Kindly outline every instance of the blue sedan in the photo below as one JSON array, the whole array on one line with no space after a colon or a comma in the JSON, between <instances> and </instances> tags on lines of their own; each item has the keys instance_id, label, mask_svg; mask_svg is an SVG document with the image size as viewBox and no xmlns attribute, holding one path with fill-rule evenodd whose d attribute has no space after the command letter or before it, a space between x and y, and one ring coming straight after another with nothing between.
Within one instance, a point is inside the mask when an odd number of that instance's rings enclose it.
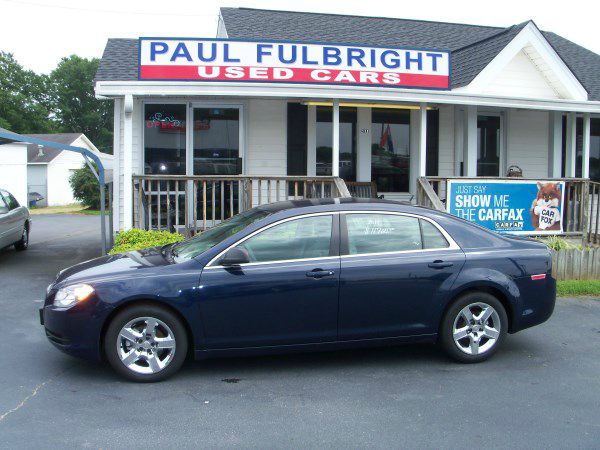
<instances>
[{"instance_id":1,"label":"blue sedan","mask_svg":"<svg viewBox=\"0 0 600 450\"><path fill-rule=\"evenodd\" d=\"M176 244L99 258L63 270L49 287L40 317L49 341L64 352L91 360L105 360L122 376L137 381L158 381L176 373L188 356L201 358L277 352L326 350L363 346L437 341L450 357L465 363L481 362L493 355L508 334L545 322L554 310L556 284L551 274L551 253L543 243L494 233L450 215L433 210L381 200L327 199L276 203L248 210L189 240Z\"/></svg>"}]
</instances>

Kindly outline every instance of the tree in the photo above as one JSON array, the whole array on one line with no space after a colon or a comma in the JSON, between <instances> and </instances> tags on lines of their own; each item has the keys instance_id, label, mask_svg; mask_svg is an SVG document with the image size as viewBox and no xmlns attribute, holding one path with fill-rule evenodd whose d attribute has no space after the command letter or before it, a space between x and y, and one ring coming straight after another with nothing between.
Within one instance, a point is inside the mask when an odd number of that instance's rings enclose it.
<instances>
[{"instance_id":1,"label":"tree","mask_svg":"<svg viewBox=\"0 0 600 450\"><path fill-rule=\"evenodd\" d=\"M0 127L19 133L47 133L55 131L56 126L51 117L51 101L49 93L49 81L47 76L36 74L32 71L26 70L15 60L12 54L0 51Z\"/></svg>"},{"instance_id":2,"label":"tree","mask_svg":"<svg viewBox=\"0 0 600 450\"><path fill-rule=\"evenodd\" d=\"M74 198L81 202L85 207L96 210L100 209L100 193L98 180L87 165L84 165L81 169L75 170L70 177L69 180L73 193ZM94 164L95 169L97 169Z\"/></svg>"},{"instance_id":3,"label":"tree","mask_svg":"<svg viewBox=\"0 0 600 450\"><path fill-rule=\"evenodd\" d=\"M62 131L67 132L83 132L94 144L100 150L107 153L112 153L112 125L113 115L112 102L97 100L94 94L93 80L99 65L99 59L88 59L73 55L61 60L56 68L51 73L49 78L52 87L53 111Z\"/></svg>"}]
</instances>

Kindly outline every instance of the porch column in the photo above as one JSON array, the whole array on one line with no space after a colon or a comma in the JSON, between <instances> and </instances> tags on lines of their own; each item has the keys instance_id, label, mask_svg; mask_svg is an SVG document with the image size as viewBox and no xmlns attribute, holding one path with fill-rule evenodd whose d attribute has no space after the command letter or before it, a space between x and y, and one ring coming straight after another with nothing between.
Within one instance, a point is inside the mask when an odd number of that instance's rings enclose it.
<instances>
[{"instance_id":1,"label":"porch column","mask_svg":"<svg viewBox=\"0 0 600 450\"><path fill-rule=\"evenodd\" d=\"M468 106L465 108L464 125L463 123L464 135L463 142L464 146L463 167L463 176L473 177L477 176L477 106Z\"/></svg>"},{"instance_id":2,"label":"porch column","mask_svg":"<svg viewBox=\"0 0 600 450\"><path fill-rule=\"evenodd\" d=\"M124 121L123 128L123 182L124 196L123 207L124 211L123 226L124 231L132 228L133 220L132 166L133 152L133 96L129 94L125 96L123 104L123 117Z\"/></svg>"},{"instance_id":3,"label":"porch column","mask_svg":"<svg viewBox=\"0 0 600 450\"><path fill-rule=\"evenodd\" d=\"M307 108L307 171L306 169L307 176L316 176L316 164L317 160L316 155L316 106L310 104Z\"/></svg>"},{"instance_id":4,"label":"porch column","mask_svg":"<svg viewBox=\"0 0 600 450\"><path fill-rule=\"evenodd\" d=\"M455 105L453 108L454 124L454 169L453 176L461 176L461 163L463 159L464 153L464 145L463 141L464 135L463 127L464 121L464 115L459 107Z\"/></svg>"},{"instance_id":5,"label":"porch column","mask_svg":"<svg viewBox=\"0 0 600 450\"><path fill-rule=\"evenodd\" d=\"M551 111L549 114L549 147L548 170L548 176L552 178L560 178L562 175L562 112L556 111Z\"/></svg>"},{"instance_id":6,"label":"porch column","mask_svg":"<svg viewBox=\"0 0 600 450\"><path fill-rule=\"evenodd\" d=\"M565 176L566 177L575 177L576 173L576 115L573 111L567 114L566 146Z\"/></svg>"},{"instance_id":7,"label":"porch column","mask_svg":"<svg viewBox=\"0 0 600 450\"><path fill-rule=\"evenodd\" d=\"M419 111L419 135L418 168L418 177L422 177L426 175L426 156L427 134L427 111L425 103L421 103Z\"/></svg>"},{"instance_id":8,"label":"porch column","mask_svg":"<svg viewBox=\"0 0 600 450\"><path fill-rule=\"evenodd\" d=\"M591 118L589 113L583 115L583 128L582 163L582 178L589 178L589 170L590 148Z\"/></svg>"},{"instance_id":9,"label":"porch column","mask_svg":"<svg viewBox=\"0 0 600 450\"><path fill-rule=\"evenodd\" d=\"M333 103L333 109L332 132L332 176L339 177L339 122L339 100L334 98Z\"/></svg>"},{"instance_id":10,"label":"porch column","mask_svg":"<svg viewBox=\"0 0 600 450\"><path fill-rule=\"evenodd\" d=\"M356 179L360 182L371 182L371 131L372 115L371 108L365 107L359 107L357 110L357 158Z\"/></svg>"},{"instance_id":11,"label":"porch column","mask_svg":"<svg viewBox=\"0 0 600 450\"><path fill-rule=\"evenodd\" d=\"M112 201L113 213L113 217L116 218L116 229L117 231L121 229L120 201L120 190L121 176L120 157L122 150L120 146L121 113L122 109L122 101L119 97L114 100L113 135L113 191L112 189L113 196Z\"/></svg>"}]
</instances>

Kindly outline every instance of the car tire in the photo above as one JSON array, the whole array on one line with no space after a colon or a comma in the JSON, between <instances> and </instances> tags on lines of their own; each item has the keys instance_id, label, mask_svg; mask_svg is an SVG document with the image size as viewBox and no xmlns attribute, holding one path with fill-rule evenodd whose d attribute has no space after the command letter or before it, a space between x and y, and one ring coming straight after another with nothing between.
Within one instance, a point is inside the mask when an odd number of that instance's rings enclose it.
<instances>
[{"instance_id":1,"label":"car tire","mask_svg":"<svg viewBox=\"0 0 600 450\"><path fill-rule=\"evenodd\" d=\"M172 312L163 307L150 304L139 304L128 307L117 314L108 325L103 341L106 358L116 372L127 379L137 382L157 382L167 379L178 371L186 359L188 348L188 342L186 330L180 319ZM149 324L154 324L153 331L148 329Z\"/></svg>"},{"instance_id":2,"label":"car tire","mask_svg":"<svg viewBox=\"0 0 600 450\"><path fill-rule=\"evenodd\" d=\"M28 226L25 224L23 228L22 234L20 240L14 244L16 250L19 251L23 251L27 249L28 248L29 240L29 233Z\"/></svg>"},{"instance_id":3,"label":"car tire","mask_svg":"<svg viewBox=\"0 0 600 450\"><path fill-rule=\"evenodd\" d=\"M439 334L439 342L447 354L453 359L462 363L477 363L488 359L495 353L502 343L507 333L508 325L508 320L504 305L494 296L485 292L470 292L458 298L450 307L443 318Z\"/></svg>"}]
</instances>

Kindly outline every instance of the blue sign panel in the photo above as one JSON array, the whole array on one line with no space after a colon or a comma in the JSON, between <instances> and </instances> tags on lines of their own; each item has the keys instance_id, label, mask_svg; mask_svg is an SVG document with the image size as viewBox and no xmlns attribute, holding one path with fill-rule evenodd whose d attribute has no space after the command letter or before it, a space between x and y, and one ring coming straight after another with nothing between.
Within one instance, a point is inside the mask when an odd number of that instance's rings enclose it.
<instances>
[{"instance_id":1,"label":"blue sign panel","mask_svg":"<svg viewBox=\"0 0 600 450\"><path fill-rule=\"evenodd\" d=\"M563 220L564 182L526 180L470 179L466 180L448 180L447 211L452 214L497 232L537 235L542 234L558 234L563 232Z\"/></svg>"}]
</instances>

